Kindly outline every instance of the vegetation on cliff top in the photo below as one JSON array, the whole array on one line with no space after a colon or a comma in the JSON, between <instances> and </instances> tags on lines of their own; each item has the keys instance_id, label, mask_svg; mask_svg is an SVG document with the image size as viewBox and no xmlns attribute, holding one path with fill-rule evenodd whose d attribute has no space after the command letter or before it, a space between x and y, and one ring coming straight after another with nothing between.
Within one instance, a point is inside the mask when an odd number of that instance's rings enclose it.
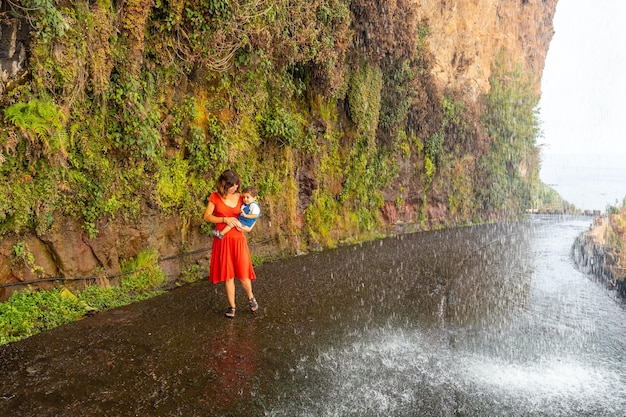
<instances>
[{"instance_id":1,"label":"vegetation on cliff top","mask_svg":"<svg viewBox=\"0 0 626 417\"><path fill-rule=\"evenodd\" d=\"M607 244L616 252L614 269L617 271L621 271L621 280L626 279L626 196L620 206L609 206L607 209L607 213L609 220L608 224L609 228L606 238Z\"/></svg>"}]
</instances>

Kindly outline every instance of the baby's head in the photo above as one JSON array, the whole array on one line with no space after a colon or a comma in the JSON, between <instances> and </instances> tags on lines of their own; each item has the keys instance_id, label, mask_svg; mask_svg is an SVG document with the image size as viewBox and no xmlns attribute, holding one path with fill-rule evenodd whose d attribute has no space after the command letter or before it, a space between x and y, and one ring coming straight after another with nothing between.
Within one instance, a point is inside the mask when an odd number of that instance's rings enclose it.
<instances>
[{"instance_id":1,"label":"baby's head","mask_svg":"<svg viewBox=\"0 0 626 417\"><path fill-rule=\"evenodd\" d=\"M242 191L242 196L245 204L249 204L255 201L258 195L258 191L257 187L253 186L246 186Z\"/></svg>"}]
</instances>

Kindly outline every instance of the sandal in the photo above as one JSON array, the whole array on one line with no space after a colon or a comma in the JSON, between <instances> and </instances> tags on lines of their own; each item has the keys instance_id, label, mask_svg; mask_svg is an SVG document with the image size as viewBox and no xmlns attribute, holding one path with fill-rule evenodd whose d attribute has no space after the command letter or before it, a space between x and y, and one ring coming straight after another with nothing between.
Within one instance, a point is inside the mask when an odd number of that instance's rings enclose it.
<instances>
[{"instance_id":1,"label":"sandal","mask_svg":"<svg viewBox=\"0 0 626 417\"><path fill-rule=\"evenodd\" d=\"M234 318L235 316L235 308L233 307L228 307L227 311L225 313L225 317L230 318Z\"/></svg>"},{"instance_id":2,"label":"sandal","mask_svg":"<svg viewBox=\"0 0 626 417\"><path fill-rule=\"evenodd\" d=\"M258 304L255 298L253 297L249 299L249 303L250 309L253 313L256 313L258 309Z\"/></svg>"}]
</instances>

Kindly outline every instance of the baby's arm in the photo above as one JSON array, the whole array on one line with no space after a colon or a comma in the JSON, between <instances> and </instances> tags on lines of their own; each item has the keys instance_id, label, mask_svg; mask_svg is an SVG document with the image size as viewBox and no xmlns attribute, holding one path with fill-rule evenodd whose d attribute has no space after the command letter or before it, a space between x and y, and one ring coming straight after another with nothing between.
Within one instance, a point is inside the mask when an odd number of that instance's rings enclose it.
<instances>
[{"instance_id":1,"label":"baby's arm","mask_svg":"<svg viewBox=\"0 0 626 417\"><path fill-rule=\"evenodd\" d=\"M260 217L261 213L259 205L255 202L253 202L248 206L248 211L250 211L250 213L245 213L243 205L240 214L240 216L248 219L256 219Z\"/></svg>"},{"instance_id":2,"label":"baby's arm","mask_svg":"<svg viewBox=\"0 0 626 417\"><path fill-rule=\"evenodd\" d=\"M260 213L254 213L246 214L246 213L242 211L240 214L240 216L250 219L254 219L258 217L259 217Z\"/></svg>"}]
</instances>

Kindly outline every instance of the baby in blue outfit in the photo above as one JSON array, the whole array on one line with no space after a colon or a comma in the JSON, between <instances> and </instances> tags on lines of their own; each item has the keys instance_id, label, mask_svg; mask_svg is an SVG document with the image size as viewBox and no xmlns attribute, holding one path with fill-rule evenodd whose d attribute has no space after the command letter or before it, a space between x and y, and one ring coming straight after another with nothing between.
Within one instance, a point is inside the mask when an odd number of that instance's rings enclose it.
<instances>
[{"instance_id":1,"label":"baby in blue outfit","mask_svg":"<svg viewBox=\"0 0 626 417\"><path fill-rule=\"evenodd\" d=\"M242 229L249 232L256 221L261 215L260 205L256 201L258 194L258 189L254 186L247 186L242 191L242 196L244 204L242 205L240 215L239 213L238 219L242 225ZM220 231L214 229L212 233L216 238L222 239L226 233L230 231L233 227L227 226Z\"/></svg>"}]
</instances>

